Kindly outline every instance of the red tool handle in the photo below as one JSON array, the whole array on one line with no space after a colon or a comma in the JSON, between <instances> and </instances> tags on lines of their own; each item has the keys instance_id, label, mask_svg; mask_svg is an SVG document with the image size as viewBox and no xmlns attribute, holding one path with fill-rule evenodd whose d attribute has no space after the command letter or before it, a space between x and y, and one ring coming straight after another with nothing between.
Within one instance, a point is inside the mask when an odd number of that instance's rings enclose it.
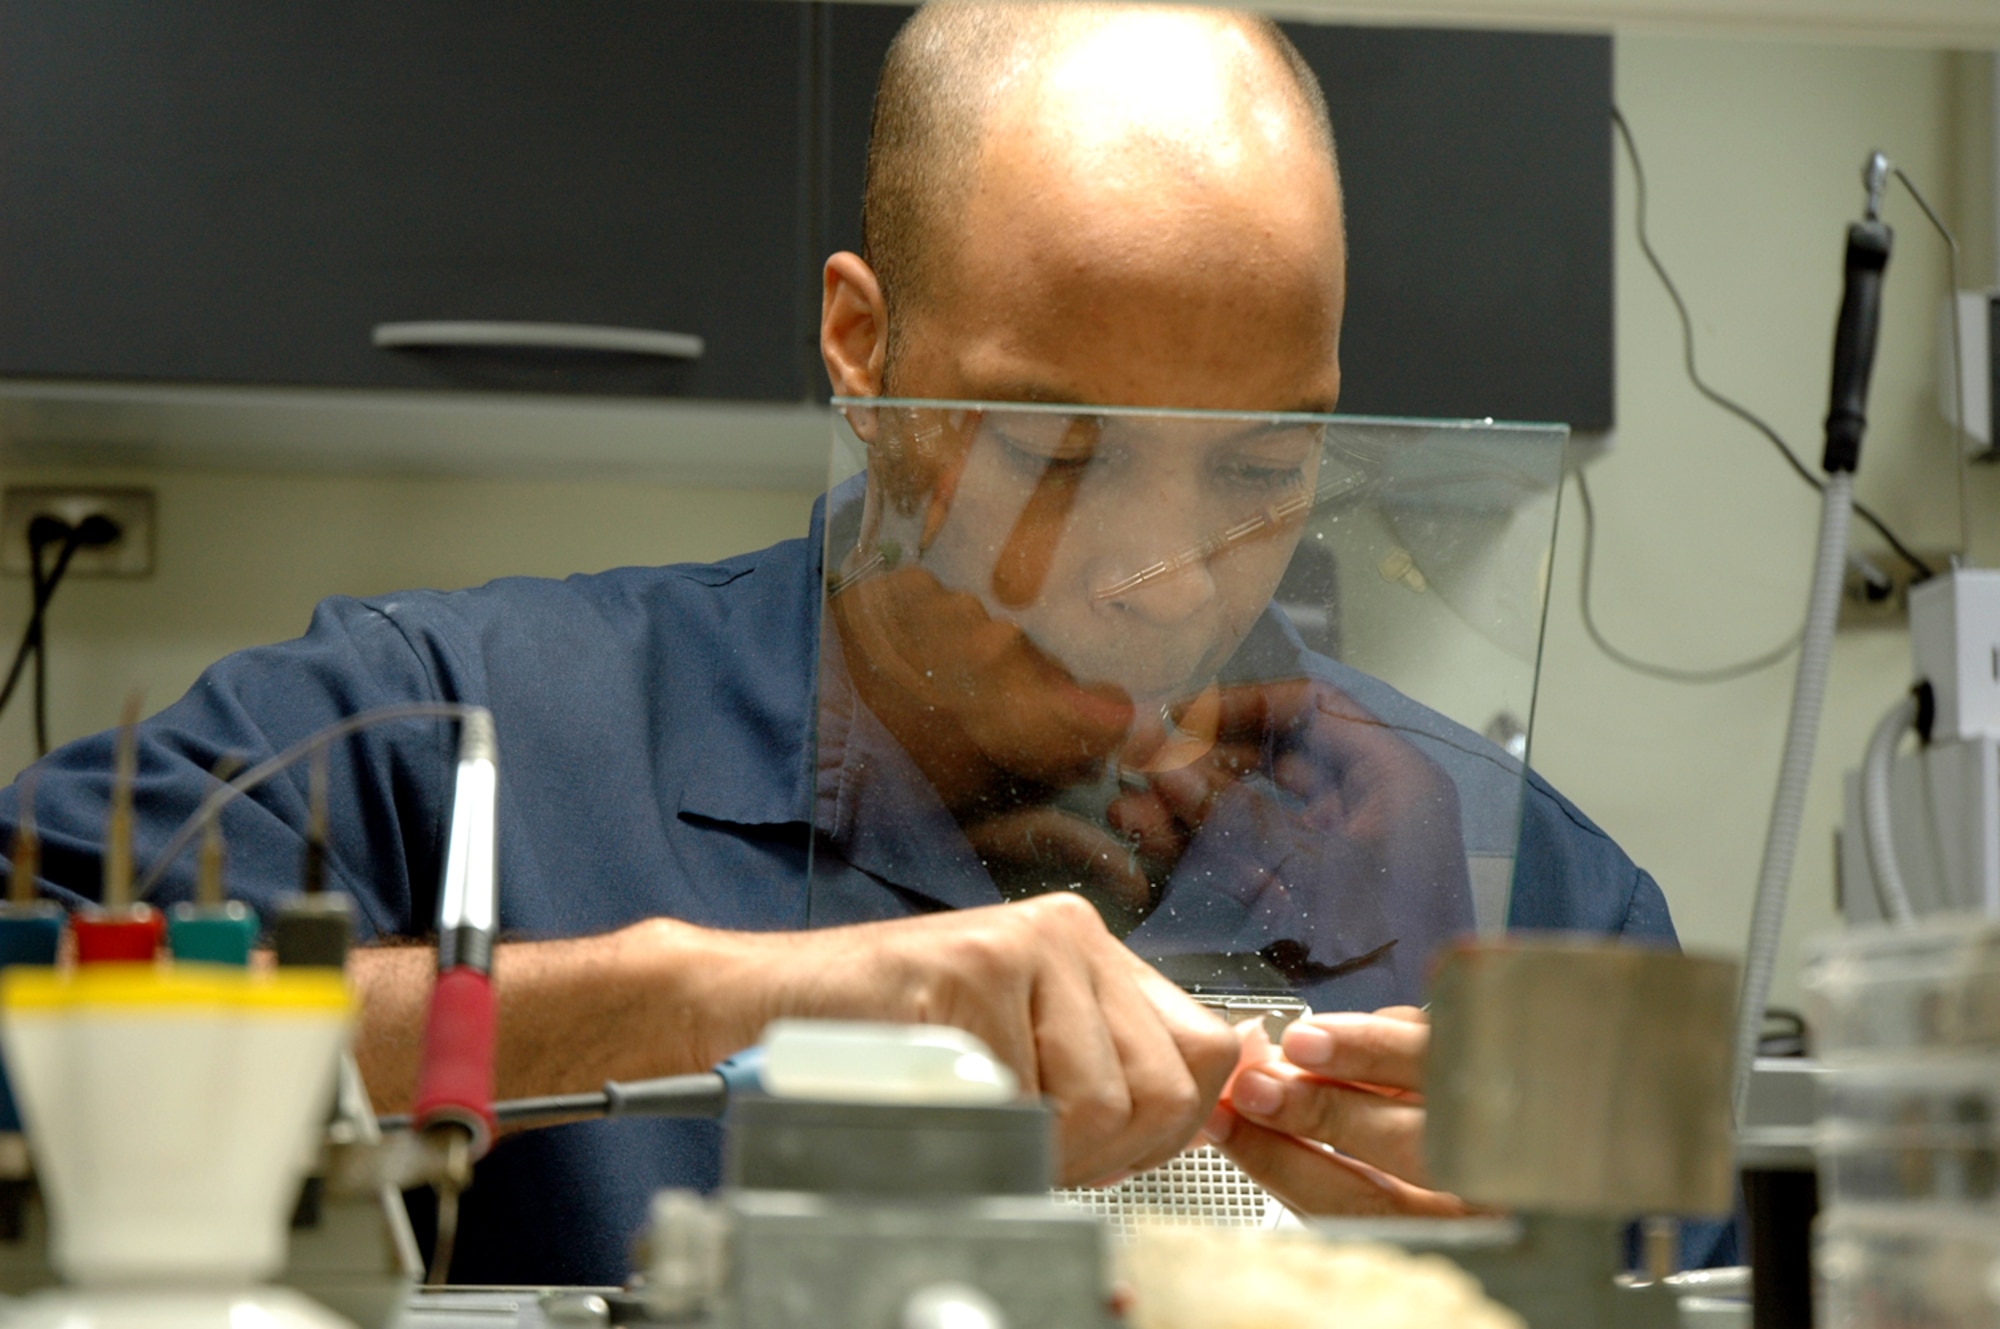
<instances>
[{"instance_id":1,"label":"red tool handle","mask_svg":"<svg viewBox=\"0 0 2000 1329\"><path fill-rule=\"evenodd\" d=\"M471 1135L471 1157L482 1157L493 1141L497 1124L492 1109L496 1015L495 996L489 975L469 966L455 966L438 975L429 1009L419 1081L411 1121L419 1131L444 1123L461 1124Z\"/></svg>"},{"instance_id":2,"label":"red tool handle","mask_svg":"<svg viewBox=\"0 0 2000 1329\"><path fill-rule=\"evenodd\" d=\"M104 911L85 909L72 916L71 927L76 945L76 957L79 964L116 963L149 963L155 960L162 945L166 924L164 914L144 904L134 904L124 909Z\"/></svg>"}]
</instances>

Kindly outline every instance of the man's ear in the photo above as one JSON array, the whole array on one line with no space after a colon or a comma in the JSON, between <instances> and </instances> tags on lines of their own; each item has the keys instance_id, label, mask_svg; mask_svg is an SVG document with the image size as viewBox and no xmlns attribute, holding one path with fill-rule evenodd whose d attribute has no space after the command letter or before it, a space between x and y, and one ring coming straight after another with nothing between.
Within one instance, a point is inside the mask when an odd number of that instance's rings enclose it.
<instances>
[{"instance_id":1,"label":"man's ear","mask_svg":"<svg viewBox=\"0 0 2000 1329\"><path fill-rule=\"evenodd\" d=\"M855 397L881 396L888 341L888 313L877 276L863 259L850 251L833 254L824 266L822 315L820 343L832 390L836 395Z\"/></svg>"}]
</instances>

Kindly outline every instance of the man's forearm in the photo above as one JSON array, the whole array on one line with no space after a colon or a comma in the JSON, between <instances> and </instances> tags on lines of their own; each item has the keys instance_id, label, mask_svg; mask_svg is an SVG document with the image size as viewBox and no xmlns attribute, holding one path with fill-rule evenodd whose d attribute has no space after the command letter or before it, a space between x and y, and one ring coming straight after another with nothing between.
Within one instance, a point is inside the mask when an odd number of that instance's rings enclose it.
<instances>
[{"instance_id":1,"label":"man's forearm","mask_svg":"<svg viewBox=\"0 0 2000 1329\"><path fill-rule=\"evenodd\" d=\"M1055 1113L1064 1178L1078 1184L1163 1161L1181 1148L1206 1118L1238 1056L1235 1034L1127 951L1088 903L1064 892L1023 902L794 933L715 931L668 919L648 920L597 938L501 945L495 963L499 1011L496 1098L588 1091L608 1079L627 1080L702 1070L756 1041L768 1022L783 1016L949 1024L982 1038ZM426 948L390 946L358 950L349 962L364 1005L357 1055L378 1111L405 1111L414 1089L436 953Z\"/></svg>"},{"instance_id":2,"label":"man's forearm","mask_svg":"<svg viewBox=\"0 0 2000 1329\"><path fill-rule=\"evenodd\" d=\"M756 1039L766 1015L759 993L769 983L769 960L756 958L769 938L708 930L668 920L654 920L602 936L542 942L503 943L496 951L494 972L498 1002L495 1097L506 1098L590 1090L610 1079L633 1079L701 1070ZM358 949L348 967L362 1004L355 1053L377 1111L406 1111L414 1091L437 953L429 947L391 945Z\"/></svg>"}]
</instances>

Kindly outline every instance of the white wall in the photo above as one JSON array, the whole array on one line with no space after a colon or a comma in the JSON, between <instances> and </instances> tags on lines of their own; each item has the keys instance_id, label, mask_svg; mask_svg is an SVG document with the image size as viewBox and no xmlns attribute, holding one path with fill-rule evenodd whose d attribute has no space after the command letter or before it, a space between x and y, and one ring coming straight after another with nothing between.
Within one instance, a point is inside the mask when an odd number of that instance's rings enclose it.
<instances>
[{"instance_id":1,"label":"white wall","mask_svg":"<svg viewBox=\"0 0 2000 1329\"><path fill-rule=\"evenodd\" d=\"M1651 170L1653 234L1696 311L1702 358L1716 382L1768 415L1808 456L1817 457L1844 225L1859 212L1861 158L1882 146L1971 228L1969 278L1987 280L1988 177L1980 163L1986 135L1983 64L1922 51L1631 36L1617 43L1616 88ZM322 594L468 584L510 572L552 573L727 554L803 531L809 495L681 490L608 482L469 481L86 472L160 488L160 572L147 582L72 582L51 619L55 730L61 739L109 724L127 688L142 685L154 707L178 695L205 663L233 647L295 635ZM1603 526L1598 577L1602 625L1626 649L1679 665L1721 663L1763 650L1798 625L1817 502L1756 436L1699 400L1681 376L1672 312L1632 243L1630 178L1620 163L1617 356L1620 425L1610 453L1591 472ZM1701 689L1642 679L1606 661L1584 638L1575 606L1579 527L1573 502L1564 510L1535 761L1659 877L1690 945L1741 946L1792 686L1790 665L1738 683ZM1910 539L1936 549L1958 542L1949 441L1931 403L1932 307L1945 282L1937 243L1900 194L1889 207L1898 234L1860 493ZM1904 635L1881 630L1840 640L1792 911L1792 939L1828 922L1839 771L1856 760L1870 724L1909 682ZM1989 564L2000 554L2000 473L1978 472L1974 554ZM27 759L25 712L18 704L0 727L0 770ZM0 581L0 624L19 624L26 596L20 580ZM62 479L62 472L14 470L7 481ZM1777 995L1793 995L1788 966Z\"/></svg>"},{"instance_id":2,"label":"white wall","mask_svg":"<svg viewBox=\"0 0 2000 1329\"><path fill-rule=\"evenodd\" d=\"M1695 312L1700 360L1714 383L1766 416L1817 467L1845 224L1860 214L1859 166L1869 148L1883 148L1949 213L1968 201L1970 278L1988 277L1984 167L1967 170L1957 107L1984 116L1983 90L1961 86L1981 67L1969 59L1920 51L1631 37L1616 43L1616 96L1638 136L1648 172L1652 237ZM1724 663L1760 653L1796 629L1802 616L1818 501L1757 435L1701 400L1681 375L1679 326L1631 235L1633 189L1620 161L1617 252L1618 426L1610 453L1589 471L1600 520L1598 622L1618 646L1649 659L1691 667ZM1698 688L1644 678L1613 665L1587 641L1575 603L1581 541L1578 505L1565 501L1534 755L1537 764L1660 878L1688 945L1741 949L1792 691L1793 662L1739 682ZM1947 428L1933 403L1934 307L1945 287L1941 244L1900 192L1885 209L1897 235L1858 493L1908 541L1932 550L1958 547L1956 480ZM1832 844L1843 770L1856 763L1874 720L1911 682L1904 632L1846 633L1838 640L1775 1000L1793 1001L1797 941L1832 922ZM1974 556L1989 564L2000 551L2000 475L1985 467L1974 473Z\"/></svg>"},{"instance_id":3,"label":"white wall","mask_svg":"<svg viewBox=\"0 0 2000 1329\"><path fill-rule=\"evenodd\" d=\"M313 604L326 594L374 594L409 587L459 587L510 574L561 575L628 564L713 559L805 533L812 494L678 489L634 482L355 478L9 468L7 483L139 483L158 489L157 573L144 580L71 580L58 593L49 622L51 738L58 742L111 725L129 688L142 687L151 711L178 697L207 663L236 648L294 637L305 628ZM15 699L0 726L0 769L11 773L33 757L25 697ZM10 655L29 603L23 578L0 579L0 621Z\"/></svg>"}]
</instances>

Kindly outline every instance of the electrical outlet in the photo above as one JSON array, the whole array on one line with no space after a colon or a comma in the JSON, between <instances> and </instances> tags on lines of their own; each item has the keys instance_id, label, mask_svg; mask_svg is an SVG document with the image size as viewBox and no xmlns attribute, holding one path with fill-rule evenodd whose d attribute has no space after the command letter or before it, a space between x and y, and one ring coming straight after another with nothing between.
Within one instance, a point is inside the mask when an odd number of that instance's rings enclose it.
<instances>
[{"instance_id":1,"label":"electrical outlet","mask_svg":"<svg viewBox=\"0 0 2000 1329\"><path fill-rule=\"evenodd\" d=\"M151 489L71 486L8 486L0 496L0 572L26 577L30 570L27 531L35 517L47 514L74 525L99 513L120 526L121 538L106 546L77 549L69 564L66 576L143 577L153 572L155 516L155 494ZM59 549L46 549L43 562L47 568Z\"/></svg>"},{"instance_id":2,"label":"electrical outlet","mask_svg":"<svg viewBox=\"0 0 2000 1329\"><path fill-rule=\"evenodd\" d=\"M1853 557L1847 563L1837 626L1841 630L1883 627L1900 628L1908 623L1908 597L1914 572L1907 562L1887 552L1875 552L1868 555L1869 574L1865 575ZM1931 567L1941 570L1950 566L1954 554L1944 551L1919 549L1913 552Z\"/></svg>"}]
</instances>

